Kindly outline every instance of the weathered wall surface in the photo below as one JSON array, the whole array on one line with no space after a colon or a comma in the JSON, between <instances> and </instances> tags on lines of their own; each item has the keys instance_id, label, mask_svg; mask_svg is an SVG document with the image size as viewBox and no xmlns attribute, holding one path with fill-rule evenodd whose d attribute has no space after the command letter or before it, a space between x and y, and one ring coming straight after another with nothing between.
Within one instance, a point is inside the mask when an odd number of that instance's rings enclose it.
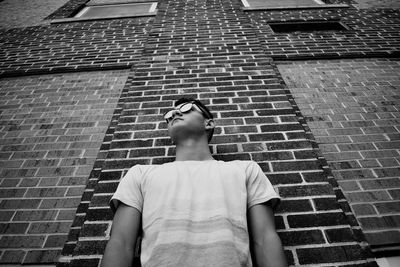
<instances>
[{"instance_id":1,"label":"weathered wall surface","mask_svg":"<svg viewBox=\"0 0 400 267\"><path fill-rule=\"evenodd\" d=\"M277 65L280 71L314 136L336 179L343 190L358 220L369 243L377 249L383 245L397 244L400 239L400 156L399 152L400 126L399 112L400 104L400 60L369 59L365 60L316 61L296 62Z\"/></svg>"},{"instance_id":2,"label":"weathered wall surface","mask_svg":"<svg viewBox=\"0 0 400 267\"><path fill-rule=\"evenodd\" d=\"M1 109L0 121L1 125L0 162L0 212L1 254L0 263L17 263L54 262L60 254L68 234L89 175L99 151L122 88L128 75L128 71L100 72L31 76L20 78L0 79Z\"/></svg>"},{"instance_id":3,"label":"weathered wall surface","mask_svg":"<svg viewBox=\"0 0 400 267\"><path fill-rule=\"evenodd\" d=\"M28 27L40 25L44 23L43 20L52 13L65 4L69 0L31 0L27 1L21 0L5 0L0 2L0 28L5 29L15 28L20 27Z\"/></svg>"}]
</instances>

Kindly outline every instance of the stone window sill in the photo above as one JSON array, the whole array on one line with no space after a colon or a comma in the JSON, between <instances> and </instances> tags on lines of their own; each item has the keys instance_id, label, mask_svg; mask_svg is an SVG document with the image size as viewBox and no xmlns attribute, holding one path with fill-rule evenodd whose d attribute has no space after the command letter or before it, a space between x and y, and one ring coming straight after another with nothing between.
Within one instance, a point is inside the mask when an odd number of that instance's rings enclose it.
<instances>
[{"instance_id":1,"label":"stone window sill","mask_svg":"<svg viewBox=\"0 0 400 267\"><path fill-rule=\"evenodd\" d=\"M99 20L107 20L123 18L127 18L144 17L156 16L157 12L157 11L153 12L141 14L131 15L124 16L102 17L98 17L78 18L71 18L59 19L51 20L50 23L53 24L69 23L74 22L81 22Z\"/></svg>"}]
</instances>

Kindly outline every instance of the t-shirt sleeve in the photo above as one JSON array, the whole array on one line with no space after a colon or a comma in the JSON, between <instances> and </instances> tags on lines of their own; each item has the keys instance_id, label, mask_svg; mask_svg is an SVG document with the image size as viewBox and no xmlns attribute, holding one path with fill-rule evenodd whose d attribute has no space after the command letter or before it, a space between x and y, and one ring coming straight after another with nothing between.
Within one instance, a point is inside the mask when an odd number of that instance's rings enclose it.
<instances>
[{"instance_id":1,"label":"t-shirt sleeve","mask_svg":"<svg viewBox=\"0 0 400 267\"><path fill-rule=\"evenodd\" d=\"M135 165L137 166L132 167L121 180L115 192L110 201L110 206L113 212L117 210L118 206L121 202L138 210L142 213L143 201L143 196L141 188L141 183L142 173L139 165Z\"/></svg>"},{"instance_id":2,"label":"t-shirt sleeve","mask_svg":"<svg viewBox=\"0 0 400 267\"><path fill-rule=\"evenodd\" d=\"M247 209L255 205L264 203L269 202L274 210L280 201L280 197L274 189L271 183L264 173L259 165L255 162L250 162L246 169L247 181L246 179L247 195Z\"/></svg>"}]
</instances>

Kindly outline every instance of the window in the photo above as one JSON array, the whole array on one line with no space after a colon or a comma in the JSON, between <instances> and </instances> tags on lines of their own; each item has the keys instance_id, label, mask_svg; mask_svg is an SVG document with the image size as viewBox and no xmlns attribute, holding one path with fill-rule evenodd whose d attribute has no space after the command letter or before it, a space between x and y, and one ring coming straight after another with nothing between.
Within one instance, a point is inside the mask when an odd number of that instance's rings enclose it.
<instances>
[{"instance_id":1,"label":"window","mask_svg":"<svg viewBox=\"0 0 400 267\"><path fill-rule=\"evenodd\" d=\"M302 7L309 6L317 6L325 4L320 0L243 0L243 2L247 2L247 6L250 7L299 7L304 6Z\"/></svg>"},{"instance_id":2,"label":"window","mask_svg":"<svg viewBox=\"0 0 400 267\"><path fill-rule=\"evenodd\" d=\"M279 33L294 32L299 31L303 32L324 31L345 31L349 29L342 23L338 21L310 21L308 22L287 22L269 23L269 25L274 32Z\"/></svg>"},{"instance_id":3,"label":"window","mask_svg":"<svg viewBox=\"0 0 400 267\"><path fill-rule=\"evenodd\" d=\"M129 0L123 1L119 0L92 0L79 12L75 16L75 18L88 18L92 19L101 18L111 18L124 17L139 16L154 15L156 11L157 3L155 2L149 2L145 0L140 2L133 0Z\"/></svg>"},{"instance_id":4,"label":"window","mask_svg":"<svg viewBox=\"0 0 400 267\"><path fill-rule=\"evenodd\" d=\"M241 0L244 6L244 10L248 10L269 9L294 9L317 8L340 7L349 7L343 4L339 4L333 5L327 4L321 0Z\"/></svg>"}]
</instances>

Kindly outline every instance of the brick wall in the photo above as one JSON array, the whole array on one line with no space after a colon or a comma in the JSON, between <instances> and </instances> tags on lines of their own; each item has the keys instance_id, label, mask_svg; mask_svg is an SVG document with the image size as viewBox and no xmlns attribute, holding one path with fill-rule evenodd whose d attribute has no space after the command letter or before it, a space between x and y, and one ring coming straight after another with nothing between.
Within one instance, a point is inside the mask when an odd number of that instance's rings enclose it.
<instances>
[{"instance_id":1,"label":"brick wall","mask_svg":"<svg viewBox=\"0 0 400 267\"><path fill-rule=\"evenodd\" d=\"M400 3L396 0L358 0L353 4L358 8L362 9L375 8L400 8Z\"/></svg>"},{"instance_id":2,"label":"brick wall","mask_svg":"<svg viewBox=\"0 0 400 267\"><path fill-rule=\"evenodd\" d=\"M354 8L347 9L293 10L269 11L256 11L248 12L253 22L257 27L260 40L265 49L265 53L275 59L329 58L342 57L382 57L399 56L400 47L398 41L400 37L400 11L397 9L368 9L358 10ZM306 21L315 21L338 20L344 22L350 29L347 31L304 32L280 33L274 33L268 25L269 22L292 21Z\"/></svg>"},{"instance_id":3,"label":"brick wall","mask_svg":"<svg viewBox=\"0 0 400 267\"><path fill-rule=\"evenodd\" d=\"M60 7L65 4L69 0L32 0L28 1L20 0L5 0L0 2L0 29L9 29L19 27L28 27L40 25L46 23L42 20L55 11Z\"/></svg>"},{"instance_id":4,"label":"brick wall","mask_svg":"<svg viewBox=\"0 0 400 267\"><path fill-rule=\"evenodd\" d=\"M245 12L251 18L251 22L257 29L257 35L264 48L265 55L271 56L275 59L286 59L348 57L393 57L399 55L400 14L398 9L368 9L358 10L354 8L347 9L309 10L259 11ZM153 21L152 17L145 18L82 22L63 24L54 24L50 26L25 29L13 29L0 31L0 76L21 75L32 73L59 72L104 68L114 68L132 66L140 57L147 32L146 26ZM282 21L327 20L329 19L341 20L350 27L349 31L342 32L308 33L273 33L267 22ZM79 6L84 4L84 0L75 0L69 2L49 17L52 18L63 18L68 15ZM237 11L241 12L242 5L238 1L234 1ZM181 12L178 8L175 12Z\"/></svg>"},{"instance_id":5,"label":"brick wall","mask_svg":"<svg viewBox=\"0 0 400 267\"><path fill-rule=\"evenodd\" d=\"M334 176L343 190L359 222L368 241L375 250L390 249L391 246L397 246L400 239L400 190L399 135L400 123L398 109L399 105L400 67L400 60L369 59L367 60L312 61L288 63L278 65L284 79L301 111L332 171Z\"/></svg>"},{"instance_id":6,"label":"brick wall","mask_svg":"<svg viewBox=\"0 0 400 267\"><path fill-rule=\"evenodd\" d=\"M216 159L252 159L258 162L284 198L276 216L276 223L291 265L337 266L376 266L356 219L335 178L338 173L346 173L346 165L326 165L323 143L320 149L314 138L314 129L310 130L308 117L303 117L301 103L297 105L298 96L285 87L278 68L271 58L278 59L390 56L399 56L399 10L389 9L358 10L354 8L325 10L243 11L239 0L160 0L156 17L136 18L46 25L38 27L2 30L0 34L0 82L12 85L31 81L27 88L43 90L50 87L55 91L66 86L62 81L71 79L80 84L92 79L102 70L133 67L131 72L111 72L100 78L109 84L123 81L129 75L119 97L110 95L115 108L107 106L107 118L100 124L104 139L89 143L83 141L93 153L81 156L75 161L66 160L72 156L63 154L54 158L54 162L46 161L46 156L55 149L47 146L49 141L57 147L65 144L63 133L46 130L59 138L54 141L23 135L25 123L31 128L53 123L46 122L47 116L61 122L64 117L50 110L41 110L42 117L21 120L24 112L30 116L28 109L20 109L20 105L40 105L43 101L47 106L68 105L69 101L87 101L85 94L69 100L55 98L53 94L47 99L46 91L39 96L17 92L4 106L5 114L2 134L7 142L24 141L34 149L38 147L47 154L20 153L32 157L12 159L22 145L4 144L6 150L2 152L2 168L11 169L4 172L0 186L4 187L0 207L6 219L1 228L3 249L0 255L2 263L30 263L35 264L54 263L59 255L61 243L66 240L59 266L98 266L108 239L112 216L107 204L121 177L134 164L158 164L173 160L174 154L161 114L179 97L188 96L200 98L211 107L218 125L211 147ZM323 19L343 19L352 29L344 33L273 33L267 25L268 21ZM60 162L67 163L75 172L80 165L87 165L79 176L66 174L71 180L65 184L45 184L49 180L61 181L65 177L63 173L47 176L35 177L40 169L55 169ZM47 18L66 18L87 0L71 0ZM79 79L79 74L54 74L59 72L97 70ZM41 218L39 223L22 221L20 213L26 211L26 218ZM59 219L72 225L66 238L67 229L54 224ZM45 198L29 197L35 201L22 201L35 190ZM35 248L29 247L22 237L35 236L29 243L37 242ZM15 78L6 77L45 73L53 75ZM54 207L44 208L39 205L49 199L54 202ZM381 189L392 196L399 193L386 187ZM361 217L375 219L380 215L376 212ZM27 173L19 170L20 163L27 164ZM369 240L379 240L380 235L368 235ZM340 179L339 184L351 186L351 182ZM14 110L18 118L8 124ZM64 194L76 187L72 198ZM41 87L42 77L46 77L47 86ZM41 216L43 210L50 210L46 218ZM384 169L393 163L393 159L385 163ZM38 184L28 184L37 177ZM74 185L76 176L82 183ZM73 125L72 119L62 126ZM286 75L288 85L293 77ZM361 192L363 184L356 182ZM110 81L110 75L119 78ZM370 85L361 83L362 89ZM36 169L34 174L28 172L32 169ZM83 181L87 182L83 192ZM290 69L290 64L283 69Z\"/></svg>"},{"instance_id":7,"label":"brick wall","mask_svg":"<svg viewBox=\"0 0 400 267\"><path fill-rule=\"evenodd\" d=\"M70 0L67 2L61 7L44 19L48 20L61 19L72 17L81 9L83 8L86 3L90 1L91 0Z\"/></svg>"},{"instance_id":8,"label":"brick wall","mask_svg":"<svg viewBox=\"0 0 400 267\"><path fill-rule=\"evenodd\" d=\"M122 88L128 75L127 71L101 72L34 76L0 79L1 101L0 188L0 236L0 263L43 263L56 261L66 240L89 175L103 140Z\"/></svg>"},{"instance_id":9,"label":"brick wall","mask_svg":"<svg viewBox=\"0 0 400 267\"><path fill-rule=\"evenodd\" d=\"M12 29L0 31L0 77L33 74L45 74L49 72L65 72L104 69L128 68L140 57L146 32L146 26L152 20L151 16L143 18L84 22L65 24L54 24L47 26L30 28Z\"/></svg>"},{"instance_id":10,"label":"brick wall","mask_svg":"<svg viewBox=\"0 0 400 267\"><path fill-rule=\"evenodd\" d=\"M80 232L71 234L63 253L59 266L98 266L109 235L112 217L108 202L120 179L133 164L158 164L173 160L175 151L167 136L166 125L161 116L166 109L171 107L174 100L182 96L198 97L209 105L215 116L218 125L211 147L216 159L231 160L236 159L255 160L260 164L282 196L283 201L276 215L277 228L284 244L287 257L291 265L306 265L310 264L336 266L351 264L358 266L375 266L368 249L364 245L361 234L350 210L341 197L341 192L328 172L322 167L318 152L308 138L292 99L282 84L270 58L266 57L251 23L236 1L164 1L160 3L158 14L151 27L142 57L134 67L132 79L125 88L120 100L121 111L116 120L108 152L99 170L98 181L85 192L91 197L85 215L75 225Z\"/></svg>"}]
</instances>

